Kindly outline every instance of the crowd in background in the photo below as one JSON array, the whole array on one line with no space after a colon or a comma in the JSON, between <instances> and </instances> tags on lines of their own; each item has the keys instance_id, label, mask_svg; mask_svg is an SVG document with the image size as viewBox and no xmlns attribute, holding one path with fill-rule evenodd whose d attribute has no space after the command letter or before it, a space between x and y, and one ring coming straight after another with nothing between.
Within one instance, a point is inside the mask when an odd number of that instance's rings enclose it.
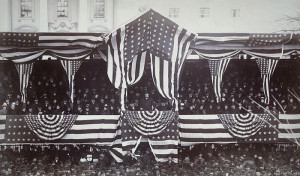
<instances>
[{"instance_id":1,"label":"crowd in background","mask_svg":"<svg viewBox=\"0 0 300 176\"><path fill-rule=\"evenodd\" d=\"M259 70L254 60L232 60L228 66L221 85L222 101L217 104L213 88L210 71L206 60L201 61L192 61L186 63L181 77L179 89L179 114L227 114L253 112L254 113L265 113L268 111L272 113L283 113L300 114L299 101L300 83L299 78L300 74L297 68L299 65L299 60L287 60L279 62L274 74L271 79L270 88L270 103L267 105L263 103L263 96L262 83ZM0 101L1 107L0 114L8 114L12 115L27 114L79 114L83 115L104 114L120 114L119 91L113 87L108 78L106 72L106 64L104 61L95 60L84 62L76 74L75 79L74 100L71 104L69 87L66 73L58 61L37 61L34 65L33 72L30 78L27 90L27 99L26 103L22 103L19 88L19 81L17 73L12 63L1 63L0 80ZM155 108L162 110L169 110L173 108L172 102L162 97L158 92L154 86L148 64L146 70L140 82L128 88L127 95L126 108L130 110L141 110L140 101L146 93L155 101Z\"/></svg>"},{"instance_id":2,"label":"crowd in background","mask_svg":"<svg viewBox=\"0 0 300 176\"><path fill-rule=\"evenodd\" d=\"M42 146L27 145L19 146L2 146L0 153L0 175L6 175L23 176L30 175L53 175L57 176L78 175L82 176L87 175L99 175L103 176L108 175L121 176L130 175L149 176L170 175L177 176L181 175L185 176L208 175L222 176L227 175L231 176L240 175L250 176L275 175L279 176L284 175L300 175L300 153L296 145L268 144L203 144L192 147L180 147L178 157L179 163L173 163L170 157L167 162L163 163L156 162L148 144L142 143L134 154L128 153L124 156L122 163L117 163L111 156L106 148L94 145L64 145L56 146L52 145Z\"/></svg>"}]
</instances>

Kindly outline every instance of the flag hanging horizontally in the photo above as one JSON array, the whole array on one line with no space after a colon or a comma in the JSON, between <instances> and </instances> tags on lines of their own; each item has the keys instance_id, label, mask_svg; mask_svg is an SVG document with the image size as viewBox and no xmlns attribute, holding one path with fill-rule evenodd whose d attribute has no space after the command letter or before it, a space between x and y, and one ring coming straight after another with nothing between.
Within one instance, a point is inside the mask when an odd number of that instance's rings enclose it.
<instances>
[{"instance_id":1,"label":"flag hanging horizontally","mask_svg":"<svg viewBox=\"0 0 300 176\"><path fill-rule=\"evenodd\" d=\"M271 77L273 74L275 69L278 62L278 59L273 59L261 58L257 58L256 61L260 71L262 80L263 80L263 85L264 99L264 103L269 104L270 100L269 85Z\"/></svg>"},{"instance_id":2,"label":"flag hanging horizontally","mask_svg":"<svg viewBox=\"0 0 300 176\"><path fill-rule=\"evenodd\" d=\"M255 134L268 124L268 121L272 118L270 115L266 114L258 114L249 113L245 114L222 114L218 115L224 127L227 128L231 135L238 138L248 138L255 135Z\"/></svg>"},{"instance_id":3,"label":"flag hanging horizontally","mask_svg":"<svg viewBox=\"0 0 300 176\"><path fill-rule=\"evenodd\" d=\"M28 115L24 118L28 127L40 138L44 140L54 140L62 138L66 133L72 126L78 117L75 115Z\"/></svg>"},{"instance_id":4,"label":"flag hanging horizontally","mask_svg":"<svg viewBox=\"0 0 300 176\"><path fill-rule=\"evenodd\" d=\"M161 71L152 69L152 75L155 82L159 82L156 85L164 97L176 100L178 95L177 91L180 71L189 49L190 43L195 37L195 35L178 26L178 25L153 10L150 10L133 21L118 29L106 37L106 41L108 46L107 68L107 73L110 80L115 87L121 90L121 110L125 110L124 102L125 96L124 92L128 85L132 84L132 80L129 84L127 77L128 72L133 73L139 67L134 67L135 65L128 67L128 63L133 62L137 55L146 51L150 53L155 59L164 60L170 64L160 65L160 62L152 62L152 66L156 68L159 67ZM144 57L137 57L142 59Z\"/></svg>"},{"instance_id":5,"label":"flag hanging horizontally","mask_svg":"<svg viewBox=\"0 0 300 176\"><path fill-rule=\"evenodd\" d=\"M230 60L230 58L224 58L226 59L216 60L208 60L210 72L211 72L212 84L214 88L214 90L216 97L217 102L220 102L221 100L221 85L222 79L224 72L225 72Z\"/></svg>"},{"instance_id":6,"label":"flag hanging horizontally","mask_svg":"<svg viewBox=\"0 0 300 176\"><path fill-rule=\"evenodd\" d=\"M27 87L29 82L29 78L32 72L34 62L29 62L29 63L25 63L15 64L17 71L19 75L20 89L21 94L22 98L22 102L25 103L26 103L27 91Z\"/></svg>"},{"instance_id":7,"label":"flag hanging horizontally","mask_svg":"<svg viewBox=\"0 0 300 176\"><path fill-rule=\"evenodd\" d=\"M63 67L67 74L69 83L69 90L71 102L73 103L74 91L74 81L75 75L79 68L82 62L81 60L61 60L61 63Z\"/></svg>"},{"instance_id":8,"label":"flag hanging horizontally","mask_svg":"<svg viewBox=\"0 0 300 176\"><path fill-rule=\"evenodd\" d=\"M23 63L34 60L45 54L62 59L77 59L84 58L90 55L96 47L101 48L104 44L103 33L25 33L5 32L0 34L0 56L6 59L11 60L15 63Z\"/></svg>"}]
</instances>

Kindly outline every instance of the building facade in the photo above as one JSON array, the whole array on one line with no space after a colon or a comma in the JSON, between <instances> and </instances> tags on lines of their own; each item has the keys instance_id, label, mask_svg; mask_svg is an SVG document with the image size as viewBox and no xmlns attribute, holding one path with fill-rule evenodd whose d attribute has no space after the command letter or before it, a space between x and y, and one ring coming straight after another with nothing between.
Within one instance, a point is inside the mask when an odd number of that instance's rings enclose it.
<instances>
[{"instance_id":1,"label":"building facade","mask_svg":"<svg viewBox=\"0 0 300 176\"><path fill-rule=\"evenodd\" d=\"M284 32L295 32L299 31L299 23L287 20L288 17L296 17L300 9L300 0L253 0L249 1L243 0L178 0L0 0L1 19L0 24L0 32L104 32L108 32L126 23L151 8L174 21L183 27L195 33L261 33Z\"/></svg>"}]
</instances>

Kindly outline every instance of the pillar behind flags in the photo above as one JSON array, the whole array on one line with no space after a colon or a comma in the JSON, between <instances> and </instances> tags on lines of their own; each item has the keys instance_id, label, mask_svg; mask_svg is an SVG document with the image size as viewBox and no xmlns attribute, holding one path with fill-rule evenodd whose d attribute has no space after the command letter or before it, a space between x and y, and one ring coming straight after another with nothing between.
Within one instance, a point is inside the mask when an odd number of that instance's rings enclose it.
<instances>
[{"instance_id":1,"label":"pillar behind flags","mask_svg":"<svg viewBox=\"0 0 300 176\"><path fill-rule=\"evenodd\" d=\"M66 72L68 77L69 83L70 98L72 103L73 103L73 98L74 94L73 96L74 88L74 81L75 75L79 68L82 62L83 61L77 60L61 60L61 63Z\"/></svg>"},{"instance_id":2,"label":"pillar behind flags","mask_svg":"<svg viewBox=\"0 0 300 176\"><path fill-rule=\"evenodd\" d=\"M216 97L217 102L220 102L221 98L221 84L223 75L227 67L230 60L230 58L224 58L226 59L216 60L208 60L210 72L211 72L212 81L213 87L214 85L214 90Z\"/></svg>"},{"instance_id":3,"label":"pillar behind flags","mask_svg":"<svg viewBox=\"0 0 300 176\"><path fill-rule=\"evenodd\" d=\"M263 80L263 89L265 97L264 103L269 104L270 98L269 89L269 85L270 79L272 75L273 74L275 69L278 62L278 60L276 59L258 58L257 57L256 61L259 68L260 69L261 77Z\"/></svg>"},{"instance_id":4,"label":"pillar behind flags","mask_svg":"<svg viewBox=\"0 0 300 176\"><path fill-rule=\"evenodd\" d=\"M33 65L35 63L31 62L29 63L17 63L15 64L17 71L19 75L20 85L20 90L22 97L22 102L24 103L26 102L27 90L26 90L28 85L30 74L31 76Z\"/></svg>"}]
</instances>

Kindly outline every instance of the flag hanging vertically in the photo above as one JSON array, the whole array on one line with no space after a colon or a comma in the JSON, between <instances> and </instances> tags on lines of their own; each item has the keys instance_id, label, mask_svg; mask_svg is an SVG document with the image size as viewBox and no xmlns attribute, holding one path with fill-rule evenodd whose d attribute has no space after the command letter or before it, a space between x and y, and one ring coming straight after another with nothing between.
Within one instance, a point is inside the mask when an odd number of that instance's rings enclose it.
<instances>
[{"instance_id":1,"label":"flag hanging vertically","mask_svg":"<svg viewBox=\"0 0 300 176\"><path fill-rule=\"evenodd\" d=\"M276 59L258 58L257 57L256 61L259 68L260 70L262 80L263 78L263 83L264 99L264 103L269 104L270 100L269 88L269 84L271 77L274 72L275 69L278 62L278 60Z\"/></svg>"},{"instance_id":2,"label":"flag hanging vertically","mask_svg":"<svg viewBox=\"0 0 300 176\"><path fill-rule=\"evenodd\" d=\"M28 63L17 63L15 64L17 71L19 75L20 86L20 90L22 98L22 102L25 103L26 101L27 93L27 89L26 91L29 82L29 78L32 72L33 66L34 63L32 62Z\"/></svg>"},{"instance_id":3,"label":"flag hanging vertically","mask_svg":"<svg viewBox=\"0 0 300 176\"><path fill-rule=\"evenodd\" d=\"M177 94L179 74L189 49L190 43L195 37L195 35L186 31L170 20L162 16L158 13L150 9L149 11L131 22L111 33L106 39L108 46L107 68L107 73L110 80L115 87L121 90L121 108L123 112L125 109L124 103L125 95L125 90L130 83L136 83L132 81L128 82L127 74L135 73L135 69L139 69L142 67L133 67L137 64L128 67L128 63L135 62L136 55L139 55L147 50L156 60L163 60L169 64L160 65L159 62L152 62L152 67L158 68L159 66L160 70L156 70L152 69L152 73L156 87L161 90L160 92L164 97L177 100L178 92ZM144 57L136 57L142 59Z\"/></svg>"},{"instance_id":4,"label":"flag hanging vertically","mask_svg":"<svg viewBox=\"0 0 300 176\"><path fill-rule=\"evenodd\" d=\"M69 83L69 90L71 102L73 103L74 91L74 81L75 75L79 68L82 62L83 61L77 60L61 60L61 63L67 74Z\"/></svg>"},{"instance_id":5,"label":"flag hanging vertically","mask_svg":"<svg viewBox=\"0 0 300 176\"><path fill-rule=\"evenodd\" d=\"M210 72L211 72L212 82L214 89L214 90L216 97L217 102L220 102L221 100L221 84L223 75L227 67L230 60L230 58L224 58L226 59L216 60L208 60Z\"/></svg>"}]
</instances>

